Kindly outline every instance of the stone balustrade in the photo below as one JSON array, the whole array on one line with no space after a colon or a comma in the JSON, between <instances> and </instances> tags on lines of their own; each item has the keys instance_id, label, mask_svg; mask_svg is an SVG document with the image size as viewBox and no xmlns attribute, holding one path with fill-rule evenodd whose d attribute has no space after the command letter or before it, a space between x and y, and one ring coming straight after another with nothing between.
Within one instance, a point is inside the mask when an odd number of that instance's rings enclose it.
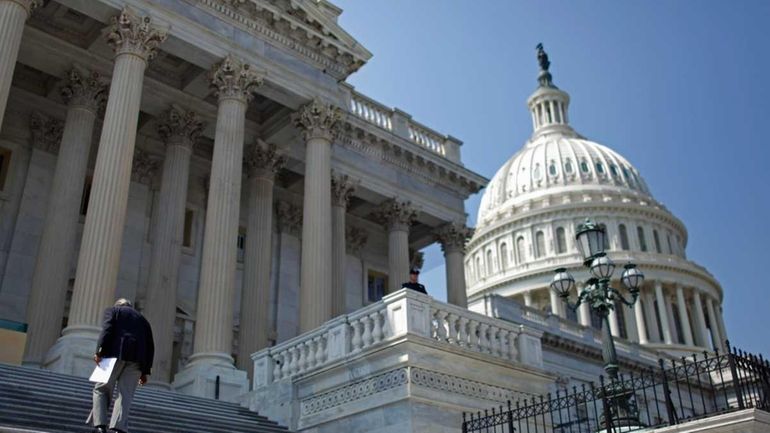
<instances>
[{"instance_id":1,"label":"stone balustrade","mask_svg":"<svg viewBox=\"0 0 770 433\"><path fill-rule=\"evenodd\" d=\"M314 330L253 354L254 368L254 390L275 382L311 373L347 359L364 355L392 342L415 339L447 349L473 352L490 356L504 362L537 366L542 362L539 350L539 334L521 326L473 312L407 289L403 289L385 297L380 301L352 313L335 318Z\"/></svg>"},{"instance_id":2,"label":"stone balustrade","mask_svg":"<svg viewBox=\"0 0 770 433\"><path fill-rule=\"evenodd\" d=\"M441 134L413 120L409 114L395 108L390 108L354 90L348 85L344 86L349 88L348 103L348 109L351 114L373 125L392 133L453 162L460 164L460 148L462 142L450 136Z\"/></svg>"}]
</instances>

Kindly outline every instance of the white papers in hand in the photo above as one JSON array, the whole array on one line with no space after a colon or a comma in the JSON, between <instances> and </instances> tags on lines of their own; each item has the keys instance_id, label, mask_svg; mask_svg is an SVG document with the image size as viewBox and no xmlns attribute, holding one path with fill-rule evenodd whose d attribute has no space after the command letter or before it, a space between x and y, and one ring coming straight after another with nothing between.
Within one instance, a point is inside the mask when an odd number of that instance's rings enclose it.
<instances>
[{"instance_id":1,"label":"white papers in hand","mask_svg":"<svg viewBox=\"0 0 770 433\"><path fill-rule=\"evenodd\" d=\"M99 364L95 368L88 381L99 383L104 383L108 382L113 370L117 360L117 358L103 358Z\"/></svg>"}]
</instances>

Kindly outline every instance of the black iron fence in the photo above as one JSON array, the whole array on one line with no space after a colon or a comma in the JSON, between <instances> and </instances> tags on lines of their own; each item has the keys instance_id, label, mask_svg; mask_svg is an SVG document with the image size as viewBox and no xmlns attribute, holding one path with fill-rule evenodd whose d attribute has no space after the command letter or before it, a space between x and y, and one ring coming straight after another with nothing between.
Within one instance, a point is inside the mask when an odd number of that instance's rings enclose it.
<instances>
[{"instance_id":1,"label":"black iron fence","mask_svg":"<svg viewBox=\"0 0 770 433\"><path fill-rule=\"evenodd\" d=\"M585 384L535 398L519 401L485 411L463 415L462 432L509 433L564 433L631 432L647 428L668 426L732 411L750 408L770 410L770 363L761 356L755 356L730 347L728 341L726 353L705 353L677 360L659 360L659 366L636 374L621 375L616 381L607 381L601 376L598 383Z\"/></svg>"}]
</instances>

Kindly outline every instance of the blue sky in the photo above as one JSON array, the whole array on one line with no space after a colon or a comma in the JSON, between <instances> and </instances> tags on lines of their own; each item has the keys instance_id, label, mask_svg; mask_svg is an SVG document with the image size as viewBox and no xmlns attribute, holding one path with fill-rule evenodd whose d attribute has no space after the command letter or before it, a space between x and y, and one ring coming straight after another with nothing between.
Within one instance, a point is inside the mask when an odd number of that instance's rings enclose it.
<instances>
[{"instance_id":1,"label":"blue sky","mask_svg":"<svg viewBox=\"0 0 770 433\"><path fill-rule=\"evenodd\" d=\"M768 259L770 208L770 150L764 127L770 123L770 55L768 24L770 1L642 1L386 0L335 0L344 10L340 24L375 55L368 64L348 79L357 89L381 102L412 114L416 120L463 140L464 165L489 178L520 147L532 132L525 100L536 87L537 65L534 48L541 41L549 55L555 84L571 94L570 122L580 133L621 153L639 169L655 196L686 224L689 231L688 257L711 271L725 288L725 322L732 342L745 350L770 354L770 338L767 331L770 314L770 281L764 279ZM438 247L428 247L423 281L434 296L445 299L443 258ZM470 222L475 224L480 193L465 202Z\"/></svg>"}]
</instances>

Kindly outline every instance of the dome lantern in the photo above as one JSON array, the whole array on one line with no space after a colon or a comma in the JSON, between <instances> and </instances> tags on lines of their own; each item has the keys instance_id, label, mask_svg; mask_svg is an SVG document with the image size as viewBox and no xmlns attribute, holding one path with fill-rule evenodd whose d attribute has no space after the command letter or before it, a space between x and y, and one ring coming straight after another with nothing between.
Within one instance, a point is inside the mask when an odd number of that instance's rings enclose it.
<instances>
[{"instance_id":1,"label":"dome lantern","mask_svg":"<svg viewBox=\"0 0 770 433\"><path fill-rule=\"evenodd\" d=\"M569 95L554 85L552 80L552 76L549 70L550 62L547 54L544 50L541 42L536 48L537 52L537 57L540 68L538 79L539 85L536 91L532 94L528 100L528 105L532 115L533 126L534 130L534 136L544 133L554 132L556 130L563 133L568 132L574 133L569 126L568 121L568 117Z\"/></svg>"}]
</instances>

